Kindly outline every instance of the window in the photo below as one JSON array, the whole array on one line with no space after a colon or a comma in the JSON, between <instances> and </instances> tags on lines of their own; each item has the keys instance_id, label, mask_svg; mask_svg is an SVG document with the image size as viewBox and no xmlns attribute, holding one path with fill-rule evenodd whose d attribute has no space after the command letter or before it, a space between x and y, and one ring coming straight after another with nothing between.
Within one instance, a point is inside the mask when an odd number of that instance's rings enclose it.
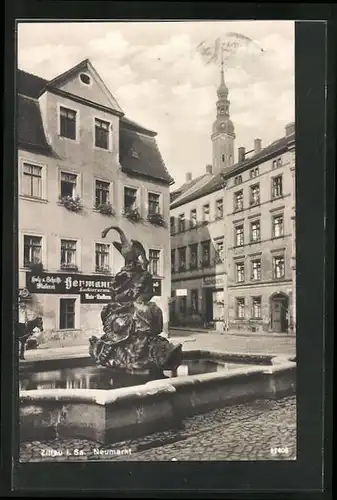
<instances>
[{"instance_id":1,"label":"window","mask_svg":"<svg viewBox=\"0 0 337 500\"><path fill-rule=\"evenodd\" d=\"M283 215L277 215L272 218L272 234L274 238L280 237L283 236L284 232L284 222Z\"/></svg>"},{"instance_id":2,"label":"window","mask_svg":"<svg viewBox=\"0 0 337 500\"><path fill-rule=\"evenodd\" d=\"M236 281L237 283L241 283L245 281L245 269L244 262L237 262L236 265Z\"/></svg>"},{"instance_id":3,"label":"window","mask_svg":"<svg viewBox=\"0 0 337 500\"><path fill-rule=\"evenodd\" d=\"M222 219L223 217L223 198L216 200L216 219Z\"/></svg>"},{"instance_id":4,"label":"window","mask_svg":"<svg viewBox=\"0 0 337 500\"><path fill-rule=\"evenodd\" d=\"M148 213L149 215L158 214L160 213L160 195L158 194L152 193L148 193Z\"/></svg>"},{"instance_id":5,"label":"window","mask_svg":"<svg viewBox=\"0 0 337 500\"><path fill-rule=\"evenodd\" d=\"M240 319L244 318L245 316L245 299L243 298L237 298L236 301L236 317Z\"/></svg>"},{"instance_id":6,"label":"window","mask_svg":"<svg viewBox=\"0 0 337 500\"><path fill-rule=\"evenodd\" d=\"M272 179L272 197L275 198L280 197L283 195L282 182L282 176L277 176Z\"/></svg>"},{"instance_id":7,"label":"window","mask_svg":"<svg viewBox=\"0 0 337 500\"><path fill-rule=\"evenodd\" d=\"M222 154L222 162L225 162L225 156L226 155Z\"/></svg>"},{"instance_id":8,"label":"window","mask_svg":"<svg viewBox=\"0 0 337 500\"><path fill-rule=\"evenodd\" d=\"M172 249L171 252L171 273L175 273L175 265L176 267L175 259L176 253L175 249Z\"/></svg>"},{"instance_id":9,"label":"window","mask_svg":"<svg viewBox=\"0 0 337 500\"><path fill-rule=\"evenodd\" d=\"M65 268L69 267L76 266L76 244L77 242L73 240L61 240L61 268Z\"/></svg>"},{"instance_id":10,"label":"window","mask_svg":"<svg viewBox=\"0 0 337 500\"><path fill-rule=\"evenodd\" d=\"M198 244L192 244L194 245L190 245L190 269L197 269L198 267Z\"/></svg>"},{"instance_id":11,"label":"window","mask_svg":"<svg viewBox=\"0 0 337 500\"><path fill-rule=\"evenodd\" d=\"M204 206L203 204L203 221L206 223L208 223L210 219L210 208L209 204L205 204Z\"/></svg>"},{"instance_id":12,"label":"window","mask_svg":"<svg viewBox=\"0 0 337 500\"><path fill-rule=\"evenodd\" d=\"M104 149L108 150L109 148L109 133L110 123L99 119L95 118L95 146Z\"/></svg>"},{"instance_id":13,"label":"window","mask_svg":"<svg viewBox=\"0 0 337 500\"><path fill-rule=\"evenodd\" d=\"M272 164L272 168L274 169L282 166L282 159L281 157L275 160L273 160Z\"/></svg>"},{"instance_id":14,"label":"window","mask_svg":"<svg viewBox=\"0 0 337 500\"><path fill-rule=\"evenodd\" d=\"M193 228L197 226L197 211L196 209L192 209L190 213L190 227Z\"/></svg>"},{"instance_id":15,"label":"window","mask_svg":"<svg viewBox=\"0 0 337 500\"><path fill-rule=\"evenodd\" d=\"M179 232L181 232L185 231L185 215L183 212L181 215L180 213L178 220L178 224Z\"/></svg>"},{"instance_id":16,"label":"window","mask_svg":"<svg viewBox=\"0 0 337 500\"><path fill-rule=\"evenodd\" d=\"M64 197L68 197L75 198L76 192L77 179L77 175L64 172L61 172L61 184L60 189L61 193L60 194L62 198Z\"/></svg>"},{"instance_id":17,"label":"window","mask_svg":"<svg viewBox=\"0 0 337 500\"><path fill-rule=\"evenodd\" d=\"M216 241L216 247L215 264L217 264L222 263L224 260L224 244L222 240L218 241Z\"/></svg>"},{"instance_id":18,"label":"window","mask_svg":"<svg viewBox=\"0 0 337 500\"><path fill-rule=\"evenodd\" d=\"M192 314L198 314L199 310L199 293L198 289L192 289L191 292L191 310Z\"/></svg>"},{"instance_id":19,"label":"window","mask_svg":"<svg viewBox=\"0 0 337 500\"><path fill-rule=\"evenodd\" d=\"M209 267L210 265L210 242L209 240L207 241L202 242L202 266L205 267Z\"/></svg>"},{"instance_id":20,"label":"window","mask_svg":"<svg viewBox=\"0 0 337 500\"><path fill-rule=\"evenodd\" d=\"M170 218L170 230L171 234L174 234L175 230L175 219L172 215Z\"/></svg>"},{"instance_id":21,"label":"window","mask_svg":"<svg viewBox=\"0 0 337 500\"><path fill-rule=\"evenodd\" d=\"M235 177L234 180L234 184L237 185L242 183L242 177L243 176L239 175Z\"/></svg>"},{"instance_id":22,"label":"window","mask_svg":"<svg viewBox=\"0 0 337 500\"><path fill-rule=\"evenodd\" d=\"M84 73L82 73L81 72L80 77L81 82L87 85L90 85L91 81L91 80L90 76Z\"/></svg>"},{"instance_id":23,"label":"window","mask_svg":"<svg viewBox=\"0 0 337 500\"><path fill-rule=\"evenodd\" d=\"M234 193L234 211L244 210L243 209L243 190L241 190Z\"/></svg>"},{"instance_id":24,"label":"window","mask_svg":"<svg viewBox=\"0 0 337 500\"><path fill-rule=\"evenodd\" d=\"M95 248L95 269L96 271L100 271L109 270L109 261L110 245L108 244L100 244L96 243Z\"/></svg>"},{"instance_id":25,"label":"window","mask_svg":"<svg viewBox=\"0 0 337 500\"><path fill-rule=\"evenodd\" d=\"M37 166L25 163L23 165L23 194L26 196L34 197L38 198L42 198L42 167Z\"/></svg>"},{"instance_id":26,"label":"window","mask_svg":"<svg viewBox=\"0 0 337 500\"><path fill-rule=\"evenodd\" d=\"M179 310L181 315L186 315L187 309L187 300L186 296L181 296L179 299Z\"/></svg>"},{"instance_id":27,"label":"window","mask_svg":"<svg viewBox=\"0 0 337 500\"><path fill-rule=\"evenodd\" d=\"M42 238L35 236L30 236L24 235L24 266L27 266L31 264L36 264L41 262L42 244Z\"/></svg>"},{"instance_id":28,"label":"window","mask_svg":"<svg viewBox=\"0 0 337 500\"><path fill-rule=\"evenodd\" d=\"M252 300L252 318L255 319L259 319L262 317L261 310L261 297L253 297Z\"/></svg>"},{"instance_id":29,"label":"window","mask_svg":"<svg viewBox=\"0 0 337 500\"><path fill-rule=\"evenodd\" d=\"M254 178L258 176L259 174L259 167L257 167L250 170L250 178Z\"/></svg>"},{"instance_id":30,"label":"window","mask_svg":"<svg viewBox=\"0 0 337 500\"><path fill-rule=\"evenodd\" d=\"M126 212L135 208L136 201L137 197L137 189L134 188L124 187L124 211Z\"/></svg>"},{"instance_id":31,"label":"window","mask_svg":"<svg viewBox=\"0 0 337 500\"><path fill-rule=\"evenodd\" d=\"M60 329L74 329L75 327L75 303L76 299L68 299L70 298L65 299L61 298L60 301Z\"/></svg>"},{"instance_id":32,"label":"window","mask_svg":"<svg viewBox=\"0 0 337 500\"><path fill-rule=\"evenodd\" d=\"M178 249L179 259L179 271L184 271L186 268L186 247L182 247Z\"/></svg>"},{"instance_id":33,"label":"window","mask_svg":"<svg viewBox=\"0 0 337 500\"><path fill-rule=\"evenodd\" d=\"M76 140L76 111L72 110L66 108L61 106L60 109L60 136L71 139Z\"/></svg>"},{"instance_id":34,"label":"window","mask_svg":"<svg viewBox=\"0 0 337 500\"><path fill-rule=\"evenodd\" d=\"M150 249L149 252L149 259L150 263L149 266L149 270L152 275L157 276L160 274L160 250Z\"/></svg>"},{"instance_id":35,"label":"window","mask_svg":"<svg viewBox=\"0 0 337 500\"><path fill-rule=\"evenodd\" d=\"M261 280L261 259L256 259L251 262L251 280Z\"/></svg>"},{"instance_id":36,"label":"window","mask_svg":"<svg viewBox=\"0 0 337 500\"><path fill-rule=\"evenodd\" d=\"M96 180L95 187L95 206L98 207L98 206L109 202L110 187L110 183L108 182L100 181Z\"/></svg>"},{"instance_id":37,"label":"window","mask_svg":"<svg viewBox=\"0 0 337 500\"><path fill-rule=\"evenodd\" d=\"M285 267L284 256L273 257L273 273L274 279L279 279L284 277L285 273Z\"/></svg>"},{"instance_id":38,"label":"window","mask_svg":"<svg viewBox=\"0 0 337 500\"><path fill-rule=\"evenodd\" d=\"M235 246L240 246L244 245L244 229L243 225L239 225L241 226L236 226L234 231L235 231L234 239L235 241Z\"/></svg>"},{"instance_id":39,"label":"window","mask_svg":"<svg viewBox=\"0 0 337 500\"><path fill-rule=\"evenodd\" d=\"M255 185L250 186L250 205L252 206L261 204L260 203L260 186L259 184L255 184Z\"/></svg>"},{"instance_id":40,"label":"window","mask_svg":"<svg viewBox=\"0 0 337 500\"><path fill-rule=\"evenodd\" d=\"M255 221L251 222L251 242L255 242L260 241L260 221Z\"/></svg>"}]
</instances>

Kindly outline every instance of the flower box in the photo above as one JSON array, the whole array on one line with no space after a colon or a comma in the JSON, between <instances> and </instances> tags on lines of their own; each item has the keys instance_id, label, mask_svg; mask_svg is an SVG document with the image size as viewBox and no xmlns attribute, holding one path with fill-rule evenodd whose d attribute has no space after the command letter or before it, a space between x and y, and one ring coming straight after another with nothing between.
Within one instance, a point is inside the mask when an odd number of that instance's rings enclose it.
<instances>
[{"instance_id":1,"label":"flower box","mask_svg":"<svg viewBox=\"0 0 337 500\"><path fill-rule=\"evenodd\" d=\"M138 209L139 208L132 208L134 209L129 209L125 210L124 215L126 218L132 222L136 223L141 221L142 219L142 218Z\"/></svg>"},{"instance_id":2,"label":"flower box","mask_svg":"<svg viewBox=\"0 0 337 500\"><path fill-rule=\"evenodd\" d=\"M95 208L102 214L108 216L115 216L115 210L112 206L110 202L106 202L106 203L97 204Z\"/></svg>"},{"instance_id":3,"label":"flower box","mask_svg":"<svg viewBox=\"0 0 337 500\"><path fill-rule=\"evenodd\" d=\"M68 210L74 212L78 212L82 210L83 206L81 200L78 196L75 198L70 197L72 196L61 196L59 199L61 204Z\"/></svg>"},{"instance_id":4,"label":"flower box","mask_svg":"<svg viewBox=\"0 0 337 500\"><path fill-rule=\"evenodd\" d=\"M43 262L35 262L37 263L31 262L33 263L29 263L25 264L29 269L32 273L38 275L44 272L44 267L42 263Z\"/></svg>"},{"instance_id":5,"label":"flower box","mask_svg":"<svg viewBox=\"0 0 337 500\"><path fill-rule=\"evenodd\" d=\"M72 271L74 272L78 272L79 269L77 265L76 264L68 263L62 263L61 265L61 269L64 270Z\"/></svg>"},{"instance_id":6,"label":"flower box","mask_svg":"<svg viewBox=\"0 0 337 500\"><path fill-rule=\"evenodd\" d=\"M150 223L156 226L165 227L167 226L166 221L163 215L159 213L155 213L151 214L148 214L147 219Z\"/></svg>"}]
</instances>

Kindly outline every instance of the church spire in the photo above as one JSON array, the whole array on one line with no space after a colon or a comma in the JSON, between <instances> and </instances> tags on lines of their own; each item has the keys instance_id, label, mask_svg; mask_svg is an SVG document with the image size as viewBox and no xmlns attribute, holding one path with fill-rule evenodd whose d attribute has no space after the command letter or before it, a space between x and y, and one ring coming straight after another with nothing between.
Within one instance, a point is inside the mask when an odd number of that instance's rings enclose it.
<instances>
[{"instance_id":1,"label":"church spire","mask_svg":"<svg viewBox=\"0 0 337 500\"><path fill-rule=\"evenodd\" d=\"M213 156L213 172L216 173L230 166L234 163L234 147L235 133L234 126L230 118L229 110L230 102L228 99L228 88L226 85L224 75L224 71L223 50L221 53L220 84L217 90L218 99L216 103L217 113L216 119L212 128Z\"/></svg>"},{"instance_id":2,"label":"church spire","mask_svg":"<svg viewBox=\"0 0 337 500\"><path fill-rule=\"evenodd\" d=\"M228 95L228 89L225 83L224 76L224 65L223 54L223 50L221 50L221 70L220 85L217 91L217 94L219 99L223 98L225 99Z\"/></svg>"}]
</instances>

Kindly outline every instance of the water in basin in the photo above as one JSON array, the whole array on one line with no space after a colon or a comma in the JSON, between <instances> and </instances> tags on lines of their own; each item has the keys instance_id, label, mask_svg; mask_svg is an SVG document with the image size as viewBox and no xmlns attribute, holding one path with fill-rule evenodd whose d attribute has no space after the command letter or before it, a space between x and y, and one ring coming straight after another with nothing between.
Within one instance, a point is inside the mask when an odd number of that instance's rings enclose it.
<instances>
[{"instance_id":1,"label":"water in basin","mask_svg":"<svg viewBox=\"0 0 337 500\"><path fill-rule=\"evenodd\" d=\"M85 366L83 367L70 367L53 370L24 372L20 373L19 387L20 391L25 390L54 389L52 388L77 389L113 389L122 387L140 385L154 379L147 375L131 375L123 373L117 373L104 367L92 366ZM183 364L179 367L177 373L173 374L169 372L163 373L166 377L191 375L214 372L236 368L247 367L247 364L233 363L220 363L212 360L202 359L195 359L191 360L184 360Z\"/></svg>"}]
</instances>

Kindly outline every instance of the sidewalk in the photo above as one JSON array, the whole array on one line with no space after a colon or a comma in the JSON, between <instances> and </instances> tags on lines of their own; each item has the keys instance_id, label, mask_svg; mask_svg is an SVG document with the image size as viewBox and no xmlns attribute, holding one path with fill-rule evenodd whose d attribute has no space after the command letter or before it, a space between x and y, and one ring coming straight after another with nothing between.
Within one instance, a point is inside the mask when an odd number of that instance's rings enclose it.
<instances>
[{"instance_id":1,"label":"sidewalk","mask_svg":"<svg viewBox=\"0 0 337 500\"><path fill-rule=\"evenodd\" d=\"M196 332L193 336L191 332L183 336L170 335L170 341L174 343L183 343L183 350L207 350L219 352L257 354L292 355L296 355L296 341L295 337L276 337L256 336L252 335L248 336L238 336L231 334L219 334L215 332L209 333L202 333ZM41 346L36 349L26 351L25 356L27 362L52 359L62 359L76 357L76 358L89 356L88 349L90 344L86 343L83 345L77 345L60 347L55 345L51 347Z\"/></svg>"},{"instance_id":2,"label":"sidewalk","mask_svg":"<svg viewBox=\"0 0 337 500\"><path fill-rule=\"evenodd\" d=\"M196 333L202 333L212 335L225 335L257 337L288 338L295 338L295 334L284 333L280 333L261 331L253 332L249 330L235 330L225 331L221 332L214 329L186 327L175 326L170 328L170 333L172 337L179 336L187 336Z\"/></svg>"}]
</instances>

